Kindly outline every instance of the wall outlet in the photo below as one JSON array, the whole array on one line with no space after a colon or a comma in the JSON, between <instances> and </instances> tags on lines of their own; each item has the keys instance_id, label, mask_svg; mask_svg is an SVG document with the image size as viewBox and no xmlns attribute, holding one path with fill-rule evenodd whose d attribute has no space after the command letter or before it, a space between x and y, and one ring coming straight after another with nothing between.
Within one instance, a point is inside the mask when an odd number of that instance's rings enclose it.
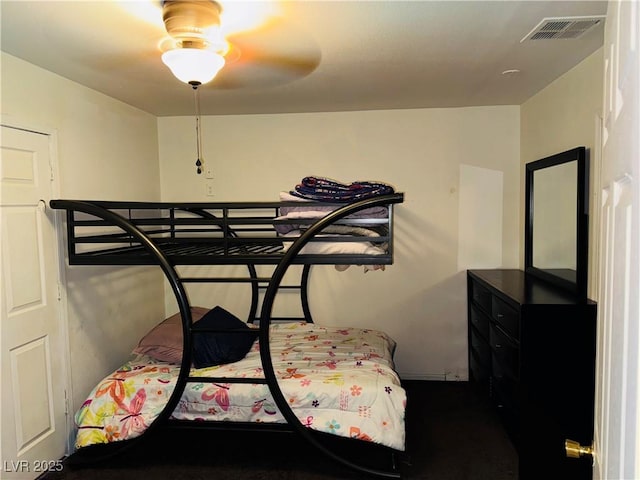
<instances>
[{"instance_id":1,"label":"wall outlet","mask_svg":"<svg viewBox=\"0 0 640 480\"><path fill-rule=\"evenodd\" d=\"M210 181L206 183L206 195L209 196L214 196L214 187L213 182L210 182Z\"/></svg>"},{"instance_id":2,"label":"wall outlet","mask_svg":"<svg viewBox=\"0 0 640 480\"><path fill-rule=\"evenodd\" d=\"M213 169L212 167L208 166L206 166L205 169L205 178L209 179L213 179L214 178Z\"/></svg>"}]
</instances>

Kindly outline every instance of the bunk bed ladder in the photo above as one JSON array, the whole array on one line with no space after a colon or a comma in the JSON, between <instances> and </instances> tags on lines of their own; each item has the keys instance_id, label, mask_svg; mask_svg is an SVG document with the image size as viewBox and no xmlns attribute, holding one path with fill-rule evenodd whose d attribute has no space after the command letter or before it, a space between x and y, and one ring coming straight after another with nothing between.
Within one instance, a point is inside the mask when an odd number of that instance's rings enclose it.
<instances>
[{"instance_id":1,"label":"bunk bed ladder","mask_svg":"<svg viewBox=\"0 0 640 480\"><path fill-rule=\"evenodd\" d=\"M259 322L259 317L257 314L260 308L261 293L266 292L271 277L259 277L254 265L248 265L249 277L184 277L180 278L181 283L250 283L252 291L251 298L251 306L248 316L247 323L255 325ZM302 312L303 316L288 316L272 317L272 321L279 322L299 322L314 323L311 313L308 300L308 288L311 265L304 265L302 269L300 282L297 284L279 286L279 293L294 292L298 292L300 299Z\"/></svg>"},{"instance_id":2,"label":"bunk bed ladder","mask_svg":"<svg viewBox=\"0 0 640 480\"><path fill-rule=\"evenodd\" d=\"M296 284L284 285L280 285L278 293L298 292L302 311L302 316L272 316L271 320L275 322L299 322L314 323L309 305L308 296L308 288L311 265L305 264L302 269L300 282ZM257 314L259 310L260 299L265 297L264 295L268 288L270 277L262 281L256 282L252 294L252 303L249 315L248 323L254 324L259 323L260 318Z\"/></svg>"}]
</instances>

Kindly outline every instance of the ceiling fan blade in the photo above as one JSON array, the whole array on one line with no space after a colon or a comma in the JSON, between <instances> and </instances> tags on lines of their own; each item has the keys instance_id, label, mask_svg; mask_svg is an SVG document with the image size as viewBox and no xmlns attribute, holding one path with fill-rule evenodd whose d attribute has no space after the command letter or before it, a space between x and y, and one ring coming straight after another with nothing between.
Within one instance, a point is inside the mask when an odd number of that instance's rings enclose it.
<instances>
[{"instance_id":1,"label":"ceiling fan blade","mask_svg":"<svg viewBox=\"0 0 640 480\"><path fill-rule=\"evenodd\" d=\"M256 88L263 88L286 84L304 77L312 72L317 65L317 62L291 62L291 58L283 62L279 61L272 63L266 60L263 62L247 62L225 67L219 72L217 76L210 84L212 88L221 89Z\"/></svg>"},{"instance_id":2,"label":"ceiling fan blade","mask_svg":"<svg viewBox=\"0 0 640 480\"><path fill-rule=\"evenodd\" d=\"M237 63L242 64L260 65L275 68L280 68L290 70L294 72L298 71L303 74L309 73L317 67L320 61L320 52L309 52L306 54L290 54L278 52L271 52L267 50L244 50L240 52L240 57ZM230 68L233 68L236 62L229 62Z\"/></svg>"},{"instance_id":3,"label":"ceiling fan blade","mask_svg":"<svg viewBox=\"0 0 640 480\"><path fill-rule=\"evenodd\" d=\"M243 55L241 60L225 65L211 84L217 88L227 89L253 87L268 87L288 83L307 76L317 68L321 56L293 57L254 51Z\"/></svg>"},{"instance_id":4,"label":"ceiling fan blade","mask_svg":"<svg viewBox=\"0 0 640 480\"><path fill-rule=\"evenodd\" d=\"M270 86L287 83L308 75L316 69L320 62L321 56L320 50L314 39L279 16L272 19L259 28L234 34L227 37L230 49L226 56L226 64L212 83L214 87L223 89Z\"/></svg>"}]
</instances>

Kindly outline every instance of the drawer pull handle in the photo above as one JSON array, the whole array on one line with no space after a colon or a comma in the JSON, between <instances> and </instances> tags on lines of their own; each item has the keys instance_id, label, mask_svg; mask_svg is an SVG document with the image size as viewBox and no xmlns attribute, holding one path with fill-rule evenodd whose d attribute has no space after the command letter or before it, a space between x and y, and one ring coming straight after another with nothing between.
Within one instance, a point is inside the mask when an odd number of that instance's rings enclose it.
<instances>
[{"instance_id":1,"label":"drawer pull handle","mask_svg":"<svg viewBox=\"0 0 640 480\"><path fill-rule=\"evenodd\" d=\"M499 313L497 315L498 318L503 318L504 316L503 314Z\"/></svg>"},{"instance_id":2,"label":"drawer pull handle","mask_svg":"<svg viewBox=\"0 0 640 480\"><path fill-rule=\"evenodd\" d=\"M495 344L495 348L497 349L502 348L502 345L500 344Z\"/></svg>"}]
</instances>

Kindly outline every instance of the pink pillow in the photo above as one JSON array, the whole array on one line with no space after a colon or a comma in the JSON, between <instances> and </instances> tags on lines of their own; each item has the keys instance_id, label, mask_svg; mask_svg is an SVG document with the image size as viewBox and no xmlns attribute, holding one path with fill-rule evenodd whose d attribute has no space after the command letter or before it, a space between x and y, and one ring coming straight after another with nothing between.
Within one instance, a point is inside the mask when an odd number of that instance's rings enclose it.
<instances>
[{"instance_id":1,"label":"pink pillow","mask_svg":"<svg viewBox=\"0 0 640 480\"><path fill-rule=\"evenodd\" d=\"M174 363L180 363L182 360L183 342L182 333L182 322L180 313L176 313L156 326L143 337L133 351L134 354L144 354L160 361L164 361ZM210 310L202 307L191 307L191 313L193 321L196 322Z\"/></svg>"}]
</instances>

